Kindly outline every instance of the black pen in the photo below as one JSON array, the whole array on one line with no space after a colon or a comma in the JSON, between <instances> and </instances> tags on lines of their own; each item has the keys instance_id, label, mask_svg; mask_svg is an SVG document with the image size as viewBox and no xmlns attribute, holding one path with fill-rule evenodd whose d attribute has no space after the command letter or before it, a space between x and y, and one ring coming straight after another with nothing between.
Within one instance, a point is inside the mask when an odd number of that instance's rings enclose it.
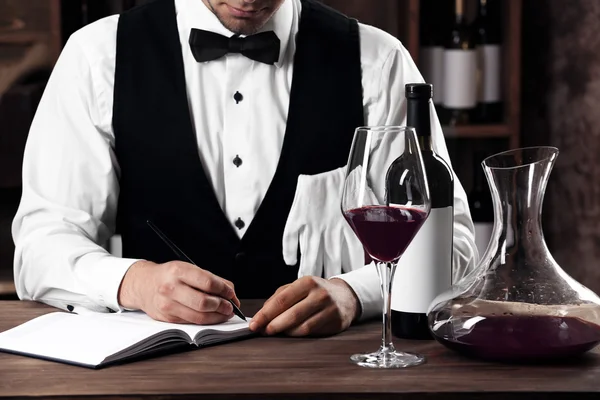
<instances>
[{"instance_id":1,"label":"black pen","mask_svg":"<svg viewBox=\"0 0 600 400\"><path fill-rule=\"evenodd\" d=\"M184 259L190 263L197 266L197 264L195 263L167 237L164 233L149 220L147 220L147 223L154 232L164 241L179 258ZM239 317L245 321L247 320L243 313L236 305L232 300L228 299L233 308L234 313Z\"/></svg>"}]
</instances>

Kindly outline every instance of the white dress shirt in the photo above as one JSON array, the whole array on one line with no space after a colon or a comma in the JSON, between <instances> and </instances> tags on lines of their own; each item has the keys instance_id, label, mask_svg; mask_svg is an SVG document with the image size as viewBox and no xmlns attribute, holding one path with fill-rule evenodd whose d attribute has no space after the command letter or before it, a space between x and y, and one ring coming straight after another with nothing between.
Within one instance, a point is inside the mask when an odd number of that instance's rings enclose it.
<instances>
[{"instance_id":1,"label":"white dress shirt","mask_svg":"<svg viewBox=\"0 0 600 400\"><path fill-rule=\"evenodd\" d=\"M36 113L26 146L23 169L23 197L12 227L16 248L14 263L15 282L19 298L40 301L64 309L69 305L86 307L97 311L122 310L117 300L119 287L126 270L137 260L114 257L102 247L113 234L119 190L119 167L115 156L112 116L117 26L119 15L102 19L83 28L70 37L56 64ZM301 8L300 0L286 0L263 30L274 30L281 41L281 55L275 66L255 62L239 54L230 54L218 60L202 63L195 62L187 41L192 27L232 36L201 0L175 0L177 19L184 64L188 99L203 165L225 214L232 224L240 217L245 223L245 228L235 230L243 237L264 196L276 169L284 136L293 74L293 61ZM404 89L406 82L424 82L408 52L396 38L374 27L359 24L365 125L404 125L406 112ZM381 312L381 295L376 269L367 266L340 276L357 292L365 318ZM465 192L457 179L455 185L455 252L465 265L473 259L473 231ZM434 114L433 140L439 155L450 162L440 125ZM237 105L230 98L238 91L244 99ZM232 162L238 156L243 163L238 167Z\"/></svg>"}]
</instances>

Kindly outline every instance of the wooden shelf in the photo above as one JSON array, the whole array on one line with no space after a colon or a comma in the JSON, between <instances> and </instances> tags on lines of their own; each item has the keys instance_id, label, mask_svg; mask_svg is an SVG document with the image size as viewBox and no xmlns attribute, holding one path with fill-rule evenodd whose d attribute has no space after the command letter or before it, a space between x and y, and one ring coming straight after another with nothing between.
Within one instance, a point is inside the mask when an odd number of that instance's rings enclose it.
<instances>
[{"instance_id":1,"label":"wooden shelf","mask_svg":"<svg viewBox=\"0 0 600 400\"><path fill-rule=\"evenodd\" d=\"M445 137L450 138L509 138L512 134L511 126L502 124L496 125L489 125L469 125L452 127L450 126L444 126L442 127Z\"/></svg>"},{"instance_id":2,"label":"wooden shelf","mask_svg":"<svg viewBox=\"0 0 600 400\"><path fill-rule=\"evenodd\" d=\"M48 40L48 32L22 31L10 31L8 32L0 32L0 44L23 45L29 45L40 41L44 41Z\"/></svg>"},{"instance_id":3,"label":"wooden shelf","mask_svg":"<svg viewBox=\"0 0 600 400\"><path fill-rule=\"evenodd\" d=\"M16 289L13 281L0 281L0 297L11 296L16 296Z\"/></svg>"},{"instance_id":4,"label":"wooden shelf","mask_svg":"<svg viewBox=\"0 0 600 400\"><path fill-rule=\"evenodd\" d=\"M521 36L522 0L511 0L502 3L503 9L503 58L502 62L505 110L502 123L493 125L478 125L454 127L444 127L445 138L465 138L480 139L485 143L486 139L502 138L507 139L506 147L511 148L518 148L520 140L521 57ZM321 0L350 16L358 18L362 22L376 26L399 38L408 50L415 62L419 67L421 7L421 0L380 0L375 8L368 6L364 0ZM476 8L477 0L467 0L468 8L472 15Z\"/></svg>"}]
</instances>

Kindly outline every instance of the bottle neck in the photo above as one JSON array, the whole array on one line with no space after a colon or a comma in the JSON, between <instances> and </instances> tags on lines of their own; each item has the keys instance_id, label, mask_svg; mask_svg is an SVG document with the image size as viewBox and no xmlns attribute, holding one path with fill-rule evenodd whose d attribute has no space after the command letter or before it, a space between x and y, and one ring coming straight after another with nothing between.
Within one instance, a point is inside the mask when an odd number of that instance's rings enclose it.
<instances>
[{"instance_id":1,"label":"bottle neck","mask_svg":"<svg viewBox=\"0 0 600 400\"><path fill-rule=\"evenodd\" d=\"M478 13L480 17L487 17L488 13L488 0L480 0L479 3L479 9Z\"/></svg>"},{"instance_id":2,"label":"bottle neck","mask_svg":"<svg viewBox=\"0 0 600 400\"><path fill-rule=\"evenodd\" d=\"M432 141L431 136L418 136L419 146L421 151L429 151L429 152L433 151L433 145Z\"/></svg>"},{"instance_id":3,"label":"bottle neck","mask_svg":"<svg viewBox=\"0 0 600 400\"><path fill-rule=\"evenodd\" d=\"M456 24L462 24L464 21L464 0L455 0L455 20Z\"/></svg>"},{"instance_id":4,"label":"bottle neck","mask_svg":"<svg viewBox=\"0 0 600 400\"><path fill-rule=\"evenodd\" d=\"M422 151L432 151L431 135L430 112L430 97L424 97L422 98L409 98L407 102L407 125L415 128L416 134L419 141L419 144Z\"/></svg>"}]
</instances>

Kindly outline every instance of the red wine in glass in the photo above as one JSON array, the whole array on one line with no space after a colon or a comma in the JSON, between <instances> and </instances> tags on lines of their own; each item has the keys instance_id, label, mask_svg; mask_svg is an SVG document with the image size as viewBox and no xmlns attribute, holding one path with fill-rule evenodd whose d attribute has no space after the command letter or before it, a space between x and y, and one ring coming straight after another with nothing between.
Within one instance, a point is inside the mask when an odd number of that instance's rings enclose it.
<instances>
[{"instance_id":1,"label":"red wine in glass","mask_svg":"<svg viewBox=\"0 0 600 400\"><path fill-rule=\"evenodd\" d=\"M426 213L417 209L401 206L378 206L374 205L349 210L344 212L344 216L371 257L381 262L391 262L399 259L410 243L427 217Z\"/></svg>"},{"instance_id":2,"label":"red wine in glass","mask_svg":"<svg viewBox=\"0 0 600 400\"><path fill-rule=\"evenodd\" d=\"M391 296L393 277L399 261L429 215L431 204L423 160L415 131L412 127L382 126L380 127L360 127L356 129L348 161L341 202L341 210L342 214L374 263L379 278L382 297L382 336L379 349L373 352L353 354L350 358L352 362L359 366L371 368L403 368L421 365L426 361L424 355L396 350L393 343L391 329Z\"/></svg>"}]
</instances>

